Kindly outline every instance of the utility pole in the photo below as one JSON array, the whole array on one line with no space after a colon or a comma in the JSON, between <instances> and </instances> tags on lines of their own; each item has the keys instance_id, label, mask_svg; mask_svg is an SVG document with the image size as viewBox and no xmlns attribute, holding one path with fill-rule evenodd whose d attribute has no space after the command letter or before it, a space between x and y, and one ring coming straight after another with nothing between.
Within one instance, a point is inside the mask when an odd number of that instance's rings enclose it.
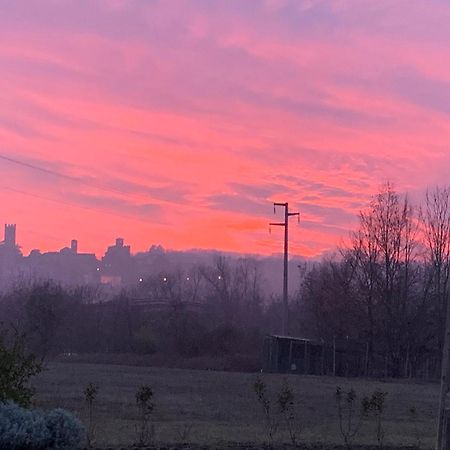
<instances>
[{"instance_id":1,"label":"utility pole","mask_svg":"<svg viewBox=\"0 0 450 450\"><path fill-rule=\"evenodd\" d=\"M448 447L447 436L447 426L448 428L446 413L447 393L449 389L449 381L448 377L449 373L450 347L450 301L447 299L446 312L445 330L441 366L441 377L439 399L439 406L437 422L436 450L443 450Z\"/></svg>"},{"instance_id":2,"label":"utility pole","mask_svg":"<svg viewBox=\"0 0 450 450\"><path fill-rule=\"evenodd\" d=\"M281 334L285 336L288 332L288 229L289 217L293 216L297 216L299 221L299 212L289 212L289 207L287 202L283 203L274 202L274 215L276 212L276 207L279 206L284 207L284 222L278 223L270 223L269 226L280 226L284 227L284 261L283 284L283 306L282 321Z\"/></svg>"}]
</instances>

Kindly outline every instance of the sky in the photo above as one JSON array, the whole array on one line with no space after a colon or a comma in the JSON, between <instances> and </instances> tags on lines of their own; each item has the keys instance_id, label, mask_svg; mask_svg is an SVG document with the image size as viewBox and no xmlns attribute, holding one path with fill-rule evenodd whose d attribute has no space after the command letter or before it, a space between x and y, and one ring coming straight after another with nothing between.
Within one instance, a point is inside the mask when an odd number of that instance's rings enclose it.
<instances>
[{"instance_id":1,"label":"sky","mask_svg":"<svg viewBox=\"0 0 450 450\"><path fill-rule=\"evenodd\" d=\"M315 257L333 250L357 223L356 216L386 180L416 199L428 187L449 182L450 164L450 2L441 0L0 0L0 222L17 224L18 242L25 253L36 247L42 250L58 249L78 238L80 251L102 252L121 235L136 253L158 243L169 249L215 249L241 253L270 254L282 251L282 228L269 230L268 222L281 220L281 208L274 216L272 202L289 202L290 208L301 213L300 225L293 219L290 224L291 254Z\"/></svg>"}]
</instances>

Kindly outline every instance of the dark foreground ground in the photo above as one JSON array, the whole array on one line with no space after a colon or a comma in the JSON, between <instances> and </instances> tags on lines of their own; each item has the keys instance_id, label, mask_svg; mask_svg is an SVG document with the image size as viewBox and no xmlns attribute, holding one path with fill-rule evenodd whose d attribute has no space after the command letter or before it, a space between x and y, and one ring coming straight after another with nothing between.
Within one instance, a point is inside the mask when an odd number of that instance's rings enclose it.
<instances>
[{"instance_id":1,"label":"dark foreground ground","mask_svg":"<svg viewBox=\"0 0 450 450\"><path fill-rule=\"evenodd\" d=\"M185 444L159 446L137 447L119 447L119 450L348 450L348 447L344 446L321 444L312 445L306 444L299 444L296 446L285 444L280 444L272 446L265 445L243 444L245 443L237 443L233 444L201 445ZM396 447L382 446L383 450L419 450L419 447L415 446ZM380 450L380 446L361 446L353 445L350 450ZM94 448L90 447L82 450L117 450L117 448Z\"/></svg>"},{"instance_id":2,"label":"dark foreground ground","mask_svg":"<svg viewBox=\"0 0 450 450\"><path fill-rule=\"evenodd\" d=\"M137 439L138 413L135 402L135 394L140 385L147 384L153 388L155 407L154 414L155 442L165 444L149 448L182 449L261 449L267 440L262 410L251 387L259 374L237 373L96 364L70 363L50 363L46 369L35 381L37 406L46 408L61 407L73 411L87 424L87 411L83 391L90 381L100 387L94 413L96 443L93 447L110 448L129 448ZM312 376L260 374L272 393L279 389L285 377L294 390L298 406L295 412L296 422L301 429L299 436L304 448L344 448L338 422L334 394L338 385L345 389L354 388L360 398L378 389L387 392L384 426L385 432L385 447L433 448L438 387L435 383L387 382ZM365 419L353 443L367 449L376 447L375 422ZM286 430L280 430L276 435L277 448L289 448L289 435ZM182 446L179 442L189 442L194 444ZM411 408L415 408L416 414L411 414Z\"/></svg>"}]
</instances>

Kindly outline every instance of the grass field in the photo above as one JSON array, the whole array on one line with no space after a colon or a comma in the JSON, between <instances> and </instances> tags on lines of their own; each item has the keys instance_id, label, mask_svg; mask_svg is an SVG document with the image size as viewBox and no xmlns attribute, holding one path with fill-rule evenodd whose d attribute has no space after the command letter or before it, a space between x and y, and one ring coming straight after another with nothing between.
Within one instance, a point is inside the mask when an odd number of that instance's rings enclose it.
<instances>
[{"instance_id":1,"label":"grass field","mask_svg":"<svg viewBox=\"0 0 450 450\"><path fill-rule=\"evenodd\" d=\"M96 414L97 418L96 445L109 446L131 445L136 439L137 410L134 401L134 395L141 384L149 384L154 390L156 408L154 414L157 441L168 443L180 442L180 435L185 426L192 427L188 440L194 443L216 445L225 442L249 442L262 443L265 439L262 412L251 386L258 376L254 374L168 369L111 365L72 363L51 363L35 381L37 405L44 408L62 407L74 412L84 421L87 413L82 392L90 381L100 386ZM386 444L399 445L416 445L419 434L422 448L432 448L435 429L435 416L438 388L436 384L425 384L394 382L383 382L327 377L289 375L287 379L293 389L300 406L296 413L304 427L299 439L305 442L341 443L334 396L337 385L347 388L353 387L361 398L378 388L388 393L386 405ZM355 442L365 444L375 444L374 423L365 421ZM285 375L263 374L262 378L273 392L281 386ZM409 410L414 405L418 411L417 420L412 420ZM278 440L288 442L288 434L279 433Z\"/></svg>"}]
</instances>

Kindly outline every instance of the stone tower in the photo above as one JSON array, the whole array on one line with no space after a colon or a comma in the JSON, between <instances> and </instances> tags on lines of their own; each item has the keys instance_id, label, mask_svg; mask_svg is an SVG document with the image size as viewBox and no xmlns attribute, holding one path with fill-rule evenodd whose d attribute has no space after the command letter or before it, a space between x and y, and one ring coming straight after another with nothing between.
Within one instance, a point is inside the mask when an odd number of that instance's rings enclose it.
<instances>
[{"instance_id":1,"label":"stone tower","mask_svg":"<svg viewBox=\"0 0 450 450\"><path fill-rule=\"evenodd\" d=\"M11 248L15 248L16 246L16 224L5 224L4 237L4 241L5 247Z\"/></svg>"}]
</instances>

